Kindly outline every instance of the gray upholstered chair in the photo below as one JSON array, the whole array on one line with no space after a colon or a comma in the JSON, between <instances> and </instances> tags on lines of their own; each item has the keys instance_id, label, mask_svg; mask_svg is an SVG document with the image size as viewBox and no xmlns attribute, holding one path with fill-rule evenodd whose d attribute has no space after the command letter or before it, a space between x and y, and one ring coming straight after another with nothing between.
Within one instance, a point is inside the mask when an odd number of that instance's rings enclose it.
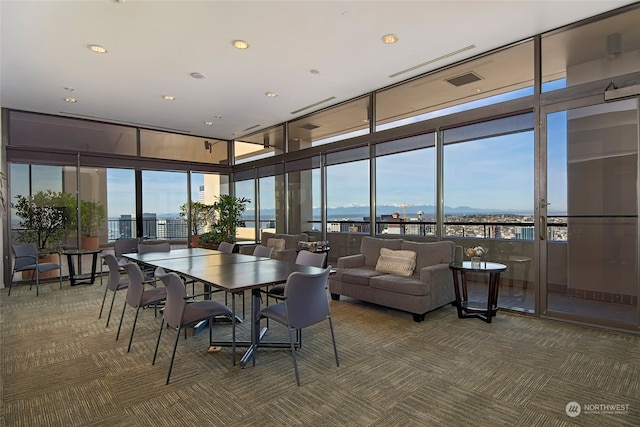
<instances>
[{"instance_id":1,"label":"gray upholstered chair","mask_svg":"<svg viewBox=\"0 0 640 427\"><path fill-rule=\"evenodd\" d=\"M60 288L62 288L62 276L60 264L52 262L39 262L39 256L37 246L33 243L11 245L14 256L14 262L8 295L10 295L14 282L14 277L16 273L21 272L32 271L32 276L30 281L30 288L35 281L36 287L36 296L39 296L39 291L40 273L58 270L59 276Z\"/></svg>"},{"instance_id":2,"label":"gray upholstered chair","mask_svg":"<svg viewBox=\"0 0 640 427\"><path fill-rule=\"evenodd\" d=\"M224 242L220 242L217 250L224 253L232 253L234 249L235 245L235 244L222 241Z\"/></svg>"},{"instance_id":3,"label":"gray upholstered chair","mask_svg":"<svg viewBox=\"0 0 640 427\"><path fill-rule=\"evenodd\" d=\"M297 386L300 386L293 332L328 319L332 338L336 365L339 366L338 356L326 289L331 267L320 273L314 274L295 272L289 276L285 285L284 301L264 308L258 312L257 322L264 318L273 320L287 327ZM254 365L259 344L253 354L253 363Z\"/></svg>"},{"instance_id":4,"label":"gray upholstered chair","mask_svg":"<svg viewBox=\"0 0 640 427\"><path fill-rule=\"evenodd\" d=\"M144 287L146 281L142 271L138 265L134 263L129 263L124 266L129 278L129 284L125 301L124 303L116 338L118 341L120 333L127 304L136 309L136 313L131 331L127 352L131 351L130 350L140 309L145 307L156 306L166 299L167 291L165 287L155 288L145 290Z\"/></svg>"},{"instance_id":5,"label":"gray upholstered chair","mask_svg":"<svg viewBox=\"0 0 640 427\"><path fill-rule=\"evenodd\" d=\"M315 253L305 250L301 250L298 254L296 258L296 264L301 265L313 266L323 268L326 266L327 257L327 253ZM268 291L268 296L272 296L276 298L283 296L284 292L285 284L281 284L273 287Z\"/></svg>"},{"instance_id":6,"label":"gray upholstered chair","mask_svg":"<svg viewBox=\"0 0 640 427\"><path fill-rule=\"evenodd\" d=\"M176 336L166 381L167 385L169 382L181 329L197 323L203 320L208 320L209 328L209 336L210 342L212 337L212 326L214 318L222 316L232 320L232 311L226 306L221 303L211 300L207 300L188 303L188 300L195 296L187 296L186 289L184 283L176 273L169 273L160 277L167 290L167 296L163 313L163 319L160 326L157 342L153 358L152 364L155 364L156 358L165 321L169 327L177 329Z\"/></svg>"},{"instance_id":7,"label":"gray upholstered chair","mask_svg":"<svg viewBox=\"0 0 640 427\"><path fill-rule=\"evenodd\" d=\"M274 250L274 248L261 245L256 245L253 251L253 256L263 257L270 258Z\"/></svg>"},{"instance_id":8,"label":"gray upholstered chair","mask_svg":"<svg viewBox=\"0 0 640 427\"><path fill-rule=\"evenodd\" d=\"M162 242L160 243L140 243L137 248L138 253L143 254L155 252L170 252L171 247L169 242Z\"/></svg>"},{"instance_id":9,"label":"gray upholstered chair","mask_svg":"<svg viewBox=\"0 0 640 427\"><path fill-rule=\"evenodd\" d=\"M120 266L124 265L127 261L121 257L126 253L135 253L138 249L139 239L135 238L118 238L114 243L114 254Z\"/></svg>"},{"instance_id":10,"label":"gray upholstered chair","mask_svg":"<svg viewBox=\"0 0 640 427\"><path fill-rule=\"evenodd\" d=\"M105 289L102 303L98 319L100 319L102 314L107 293L108 290L112 290L113 294L106 325L108 327L115 299L116 293L121 290L127 289L129 285L129 278L125 275L121 275L120 270L121 266L117 263L119 262L113 254L101 254L102 258L107 265L109 270L107 285Z\"/></svg>"}]
</instances>

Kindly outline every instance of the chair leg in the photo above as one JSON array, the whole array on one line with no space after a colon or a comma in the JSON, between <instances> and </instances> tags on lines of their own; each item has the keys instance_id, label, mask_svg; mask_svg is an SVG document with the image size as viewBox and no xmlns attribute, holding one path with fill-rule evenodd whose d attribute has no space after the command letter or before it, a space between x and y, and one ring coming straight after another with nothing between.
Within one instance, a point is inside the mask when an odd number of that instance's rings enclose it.
<instances>
[{"instance_id":1,"label":"chair leg","mask_svg":"<svg viewBox=\"0 0 640 427\"><path fill-rule=\"evenodd\" d=\"M100 319L103 311L104 305L106 299L107 289L108 291L108 286L105 286L105 291L103 297L103 299L99 315L98 319Z\"/></svg>"},{"instance_id":2,"label":"chair leg","mask_svg":"<svg viewBox=\"0 0 640 427\"><path fill-rule=\"evenodd\" d=\"M170 380L170 376L172 371L172 369L174 362L176 350L180 335L180 331L181 327L179 327L176 334L176 339L175 339L173 351L170 364L166 382L165 385L168 385Z\"/></svg>"},{"instance_id":3,"label":"chair leg","mask_svg":"<svg viewBox=\"0 0 640 427\"><path fill-rule=\"evenodd\" d=\"M294 368L296 380L297 385L300 386L299 373L298 374L297 362L295 352L294 338L292 334L292 329L289 327L287 327L289 336L291 350Z\"/></svg>"},{"instance_id":4,"label":"chair leg","mask_svg":"<svg viewBox=\"0 0 640 427\"><path fill-rule=\"evenodd\" d=\"M152 365L156 364L155 363L158 349L162 332L164 325L164 317L161 321L158 337L156 345L152 362Z\"/></svg>"},{"instance_id":5,"label":"chair leg","mask_svg":"<svg viewBox=\"0 0 640 427\"><path fill-rule=\"evenodd\" d=\"M37 267L36 270L36 296L39 296L39 271Z\"/></svg>"},{"instance_id":6,"label":"chair leg","mask_svg":"<svg viewBox=\"0 0 640 427\"><path fill-rule=\"evenodd\" d=\"M123 308L121 316L117 333L116 338L116 340L118 340L125 312L127 304L126 299L123 305Z\"/></svg>"},{"instance_id":7,"label":"chair leg","mask_svg":"<svg viewBox=\"0 0 640 427\"><path fill-rule=\"evenodd\" d=\"M109 312L108 317L106 324L106 327L108 327L112 311L115 299L115 298L117 291L114 291L113 294L112 301L111 303Z\"/></svg>"},{"instance_id":8,"label":"chair leg","mask_svg":"<svg viewBox=\"0 0 640 427\"><path fill-rule=\"evenodd\" d=\"M62 289L62 269L60 266L59 271L59 277L60 289Z\"/></svg>"},{"instance_id":9,"label":"chair leg","mask_svg":"<svg viewBox=\"0 0 640 427\"><path fill-rule=\"evenodd\" d=\"M136 310L136 312L133 325L132 327L131 334L128 347L127 352L130 352L130 349L131 347L134 334L136 325L137 324L137 320L139 313L140 306L138 306Z\"/></svg>"},{"instance_id":10,"label":"chair leg","mask_svg":"<svg viewBox=\"0 0 640 427\"><path fill-rule=\"evenodd\" d=\"M334 353L336 362L336 364L339 368L339 364L337 348L336 344L334 331L331 318L330 315L328 318L330 327L333 345L334 349Z\"/></svg>"}]
</instances>

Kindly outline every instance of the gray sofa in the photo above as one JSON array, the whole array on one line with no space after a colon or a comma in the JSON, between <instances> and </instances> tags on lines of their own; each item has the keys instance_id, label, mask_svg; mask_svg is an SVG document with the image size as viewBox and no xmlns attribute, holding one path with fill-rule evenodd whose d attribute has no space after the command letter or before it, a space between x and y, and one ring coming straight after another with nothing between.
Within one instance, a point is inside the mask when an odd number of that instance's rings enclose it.
<instances>
[{"instance_id":1,"label":"gray sofa","mask_svg":"<svg viewBox=\"0 0 640 427\"><path fill-rule=\"evenodd\" d=\"M365 237L362 239L360 254L352 255L338 258L336 273L329 278L329 289L332 299L337 300L343 295L376 304L412 313L416 323L425 319L425 313L455 301L452 273L448 265L455 260L462 260L462 248L449 241L421 243L399 239L385 239ZM376 270L382 247L396 251L412 251L416 253L414 270L404 272L408 277Z\"/></svg>"},{"instance_id":2,"label":"gray sofa","mask_svg":"<svg viewBox=\"0 0 640 427\"><path fill-rule=\"evenodd\" d=\"M291 263L295 263L297 253L298 241L309 241L309 237L306 233L294 234L286 234L266 232L262 232L260 244L266 246L272 246L275 248L270 258L285 261ZM239 252L245 254L252 254L256 245L243 245L239 248Z\"/></svg>"}]
</instances>

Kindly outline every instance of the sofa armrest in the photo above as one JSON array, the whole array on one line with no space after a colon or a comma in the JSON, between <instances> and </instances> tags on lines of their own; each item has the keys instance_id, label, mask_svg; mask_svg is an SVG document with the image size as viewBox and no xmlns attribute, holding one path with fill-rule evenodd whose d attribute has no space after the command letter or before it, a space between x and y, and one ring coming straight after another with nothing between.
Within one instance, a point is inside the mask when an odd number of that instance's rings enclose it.
<instances>
[{"instance_id":1,"label":"sofa armrest","mask_svg":"<svg viewBox=\"0 0 640 427\"><path fill-rule=\"evenodd\" d=\"M357 268L365 266L365 258L363 254L354 254L356 255L351 255L338 258L337 263L337 268Z\"/></svg>"},{"instance_id":2,"label":"sofa armrest","mask_svg":"<svg viewBox=\"0 0 640 427\"><path fill-rule=\"evenodd\" d=\"M420 270L420 281L429 284L433 284L439 282L449 284L447 285L452 286L452 273L450 268L448 264L443 263L430 266L424 267Z\"/></svg>"}]
</instances>

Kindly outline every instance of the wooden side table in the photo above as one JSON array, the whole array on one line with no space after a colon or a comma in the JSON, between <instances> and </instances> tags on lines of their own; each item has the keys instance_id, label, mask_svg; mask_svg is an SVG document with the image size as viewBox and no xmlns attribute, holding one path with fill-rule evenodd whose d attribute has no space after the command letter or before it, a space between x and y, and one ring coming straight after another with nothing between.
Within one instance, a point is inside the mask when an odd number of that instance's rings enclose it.
<instances>
[{"instance_id":1,"label":"wooden side table","mask_svg":"<svg viewBox=\"0 0 640 427\"><path fill-rule=\"evenodd\" d=\"M479 266L474 264L470 261L464 261L449 264L453 274L457 310L459 318L479 318L486 321L487 323L491 323L491 318L496 315L497 308L500 273L507 270L507 266L499 263L481 261ZM488 295L485 308L478 303L469 302L467 295L467 288L465 274L466 272L479 273L485 273L489 275Z\"/></svg>"}]
</instances>

